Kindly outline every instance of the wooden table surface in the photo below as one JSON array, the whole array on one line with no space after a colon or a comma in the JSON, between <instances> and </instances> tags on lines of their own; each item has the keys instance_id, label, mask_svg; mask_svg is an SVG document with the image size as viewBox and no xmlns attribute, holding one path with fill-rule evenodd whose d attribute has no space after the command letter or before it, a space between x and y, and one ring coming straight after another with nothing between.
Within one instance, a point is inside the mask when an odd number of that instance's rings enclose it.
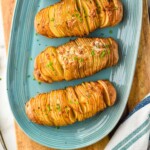
<instances>
[{"instance_id":1,"label":"wooden table surface","mask_svg":"<svg viewBox=\"0 0 150 150\"><path fill-rule=\"evenodd\" d=\"M126 114L134 108L140 101L144 96L150 92L150 63L149 59L150 55L150 29L148 17L147 6L147 0L143 0L143 8L144 6L143 13L143 21L142 28L140 45L137 62L136 69L133 82L132 87L128 101L127 107L125 113L126 111ZM5 41L6 49L8 48L8 44L12 19L15 4L15 0L0 0L1 2L3 18L4 31L5 35ZM16 134L17 144L18 150L52 150L51 148L47 148L36 143L29 139L21 130L15 122ZM97 143L86 148L81 149L83 150L103 150L105 146L109 141L109 136L107 136L107 137Z\"/></svg>"}]
</instances>

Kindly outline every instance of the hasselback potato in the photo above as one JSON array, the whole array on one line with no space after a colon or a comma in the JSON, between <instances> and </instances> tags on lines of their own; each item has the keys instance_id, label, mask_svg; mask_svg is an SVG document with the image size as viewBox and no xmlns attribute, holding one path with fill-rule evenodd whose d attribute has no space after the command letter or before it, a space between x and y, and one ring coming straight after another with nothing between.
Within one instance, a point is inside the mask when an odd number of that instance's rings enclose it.
<instances>
[{"instance_id":1,"label":"hasselback potato","mask_svg":"<svg viewBox=\"0 0 150 150\"><path fill-rule=\"evenodd\" d=\"M38 55L35 60L34 71L34 73L35 79L41 82L51 83L55 81L68 80L70 80L82 78L92 75L97 72L104 68L106 68L115 65L118 61L119 57L118 52L118 46L116 42L111 38L79 38L74 41L71 41L63 45L56 48L57 47L49 47Z\"/></svg>"},{"instance_id":2,"label":"hasselback potato","mask_svg":"<svg viewBox=\"0 0 150 150\"><path fill-rule=\"evenodd\" d=\"M37 32L38 33L51 38L56 37L78 36L82 36L87 35L91 32L98 28L102 28L110 26L113 26L119 23L122 19L123 14L123 10L122 3L118 0L63 0L60 2L43 9L39 12L38 13L35 18L35 28Z\"/></svg>"},{"instance_id":3,"label":"hasselback potato","mask_svg":"<svg viewBox=\"0 0 150 150\"><path fill-rule=\"evenodd\" d=\"M27 102L25 107L27 116L32 122L43 125L52 126L63 126L75 123L77 121L82 121L93 116L97 113L103 110L107 107L111 106L115 103L116 99L116 91L112 84L108 81L104 81L100 80L96 82L86 82L81 84L74 87L68 87L65 89L61 90L51 91L52 92L37 95L35 98L32 98Z\"/></svg>"}]
</instances>

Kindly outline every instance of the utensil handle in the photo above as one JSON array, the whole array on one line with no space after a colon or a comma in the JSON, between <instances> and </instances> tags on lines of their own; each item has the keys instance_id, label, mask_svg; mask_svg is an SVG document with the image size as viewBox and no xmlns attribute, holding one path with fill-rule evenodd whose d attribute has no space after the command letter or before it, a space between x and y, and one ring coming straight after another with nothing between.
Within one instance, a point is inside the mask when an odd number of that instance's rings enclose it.
<instances>
[{"instance_id":1,"label":"utensil handle","mask_svg":"<svg viewBox=\"0 0 150 150\"><path fill-rule=\"evenodd\" d=\"M7 148L2 135L1 130L0 133L0 142L4 150L7 150Z\"/></svg>"}]
</instances>

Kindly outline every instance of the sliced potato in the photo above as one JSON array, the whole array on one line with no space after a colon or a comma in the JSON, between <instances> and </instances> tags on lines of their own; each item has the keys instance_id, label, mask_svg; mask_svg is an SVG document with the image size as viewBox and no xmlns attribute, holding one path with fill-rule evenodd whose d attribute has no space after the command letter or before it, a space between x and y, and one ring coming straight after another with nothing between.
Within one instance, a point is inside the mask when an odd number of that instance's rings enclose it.
<instances>
[{"instance_id":1,"label":"sliced potato","mask_svg":"<svg viewBox=\"0 0 150 150\"><path fill-rule=\"evenodd\" d=\"M90 32L91 32L98 28L99 26L99 19L97 11L97 8L95 4L94 0L87 0L89 1L85 0L82 0L82 4L84 11L87 21L88 26L90 30Z\"/></svg>"},{"instance_id":2,"label":"sliced potato","mask_svg":"<svg viewBox=\"0 0 150 150\"><path fill-rule=\"evenodd\" d=\"M79 38L74 41L71 41L67 43L56 48L54 47L48 47L36 57L35 61L34 72L35 79L41 82L51 83L55 81L70 80L82 78L92 75L99 71L103 69L114 65L117 64L118 60L119 60L118 47L117 43L111 38Z\"/></svg>"},{"instance_id":3,"label":"sliced potato","mask_svg":"<svg viewBox=\"0 0 150 150\"><path fill-rule=\"evenodd\" d=\"M50 21L49 26L50 30L52 31L55 37L61 37L55 25L56 20L55 19L56 15L55 17L55 10L57 7L57 5L54 5L50 7L49 8L48 12L49 10L49 20L50 18L49 23Z\"/></svg>"},{"instance_id":4,"label":"sliced potato","mask_svg":"<svg viewBox=\"0 0 150 150\"><path fill-rule=\"evenodd\" d=\"M104 81L100 80L96 82L93 82L83 83L74 87L69 87L65 89L52 91L48 93L38 94L35 98L31 98L29 102L26 103L26 108L25 106L26 113L28 117L32 122L43 125L50 126L64 126L75 123L77 121L82 121L93 116L97 113L103 110L107 107L111 106L115 103L116 99L116 91L112 84L108 81Z\"/></svg>"},{"instance_id":5,"label":"sliced potato","mask_svg":"<svg viewBox=\"0 0 150 150\"><path fill-rule=\"evenodd\" d=\"M107 27L109 26L113 26L117 24L122 20L123 14L123 10L122 3L118 0L64 0L62 1L57 3L46 8L45 8L38 13L35 18L35 28L37 32L38 33L51 38L56 37L78 36L82 36L86 35L100 27L101 28Z\"/></svg>"}]
</instances>

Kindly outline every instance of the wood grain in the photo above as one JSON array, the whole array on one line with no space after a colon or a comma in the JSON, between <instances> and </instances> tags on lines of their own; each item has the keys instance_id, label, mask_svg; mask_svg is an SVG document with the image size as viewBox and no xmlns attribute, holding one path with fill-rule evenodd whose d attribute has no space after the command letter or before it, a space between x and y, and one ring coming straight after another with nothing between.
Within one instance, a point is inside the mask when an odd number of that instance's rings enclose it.
<instances>
[{"instance_id":1,"label":"wood grain","mask_svg":"<svg viewBox=\"0 0 150 150\"><path fill-rule=\"evenodd\" d=\"M140 101L144 96L150 92L150 62L148 57L150 56L150 31L148 18L147 5L147 1L143 0L143 4L144 9L143 14L143 21L140 44L138 57L135 74L132 86L131 92L129 98L127 107L126 112L131 111ZM13 12L14 10L15 0L1 0L2 11L3 17L3 21L5 36L5 40L6 48L8 47L8 43L9 39L11 24ZM38 144L30 139L24 134L16 123L15 123L17 142L17 144L18 150L53 150L53 149L42 146ZM79 150L103 150L106 145L109 141L109 137L107 135L107 137L97 143L85 148Z\"/></svg>"},{"instance_id":2,"label":"wood grain","mask_svg":"<svg viewBox=\"0 0 150 150\"><path fill-rule=\"evenodd\" d=\"M145 96L150 92L150 63L149 59L150 55L150 27L148 13L147 9L148 11L147 1L145 0L143 0L144 5L143 6L143 21L141 35L140 45L139 49L137 62L136 69L133 82L132 87L129 98L128 103L128 108L130 112L144 97Z\"/></svg>"}]
</instances>

